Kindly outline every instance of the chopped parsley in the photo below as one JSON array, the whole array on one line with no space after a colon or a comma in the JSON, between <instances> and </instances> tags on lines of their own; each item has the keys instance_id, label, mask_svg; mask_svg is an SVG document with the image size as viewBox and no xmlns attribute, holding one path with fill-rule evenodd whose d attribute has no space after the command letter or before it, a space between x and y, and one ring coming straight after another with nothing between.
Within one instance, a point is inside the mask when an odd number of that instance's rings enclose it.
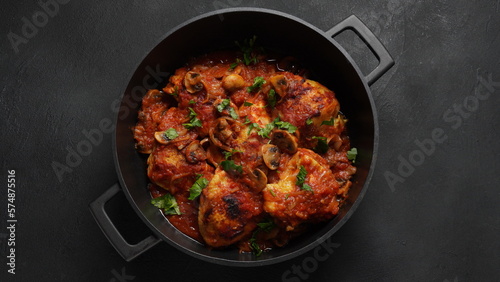
<instances>
[{"instance_id":1,"label":"chopped parsley","mask_svg":"<svg viewBox=\"0 0 500 282\"><path fill-rule=\"evenodd\" d=\"M311 191L311 192L313 191L311 187L307 184L305 184L305 180L307 175L307 172L304 166L302 164L299 169L299 173L297 175L296 185L302 190Z\"/></svg>"},{"instance_id":2,"label":"chopped parsley","mask_svg":"<svg viewBox=\"0 0 500 282\"><path fill-rule=\"evenodd\" d=\"M239 63L239 60L236 60L238 61L231 63L233 64L230 64L229 70L233 70Z\"/></svg>"},{"instance_id":3,"label":"chopped parsley","mask_svg":"<svg viewBox=\"0 0 500 282\"><path fill-rule=\"evenodd\" d=\"M250 247L252 251L252 253L254 253L256 257L258 257L262 254L263 250L262 250L257 242L256 238L253 235L252 237L249 241ZM255 231L254 234L256 234Z\"/></svg>"},{"instance_id":4,"label":"chopped parsley","mask_svg":"<svg viewBox=\"0 0 500 282\"><path fill-rule=\"evenodd\" d=\"M216 107L218 111L218 112L222 112L223 110L227 109L230 115L233 119L238 119L239 117L234 108L229 106L230 104L230 100L228 99L223 99L221 103Z\"/></svg>"},{"instance_id":5,"label":"chopped parsley","mask_svg":"<svg viewBox=\"0 0 500 282\"><path fill-rule=\"evenodd\" d=\"M326 137L317 136L313 136L312 139L318 139L316 147L313 149L318 153L323 154L327 152L329 147L328 148L327 139Z\"/></svg>"},{"instance_id":6,"label":"chopped parsley","mask_svg":"<svg viewBox=\"0 0 500 282\"><path fill-rule=\"evenodd\" d=\"M270 136L269 135L274 128L275 127L274 122L272 122L268 124L263 128L260 128L259 126L258 135L265 138L270 138Z\"/></svg>"},{"instance_id":7,"label":"chopped parsley","mask_svg":"<svg viewBox=\"0 0 500 282\"><path fill-rule=\"evenodd\" d=\"M326 121L322 121L321 125L334 125L335 123L335 119L333 116L331 119Z\"/></svg>"},{"instance_id":8,"label":"chopped parsley","mask_svg":"<svg viewBox=\"0 0 500 282\"><path fill-rule=\"evenodd\" d=\"M288 122L278 120L280 119L278 118L277 117L274 121L275 126L281 129L287 130L290 133L294 133L297 129L298 128Z\"/></svg>"},{"instance_id":9,"label":"chopped parsley","mask_svg":"<svg viewBox=\"0 0 500 282\"><path fill-rule=\"evenodd\" d=\"M306 124L309 125L311 125L313 123L312 118L311 120L310 118L306 120Z\"/></svg>"},{"instance_id":10,"label":"chopped parsley","mask_svg":"<svg viewBox=\"0 0 500 282\"><path fill-rule=\"evenodd\" d=\"M174 92L169 95L171 95L175 97L178 97L178 86L174 86Z\"/></svg>"},{"instance_id":11,"label":"chopped parsley","mask_svg":"<svg viewBox=\"0 0 500 282\"><path fill-rule=\"evenodd\" d=\"M276 104L276 93L274 89L271 89L268 94L268 105L272 108L274 108Z\"/></svg>"},{"instance_id":12,"label":"chopped parsley","mask_svg":"<svg viewBox=\"0 0 500 282\"><path fill-rule=\"evenodd\" d=\"M166 216L167 215L180 215L181 213L178 205L176 200L174 196L168 193L164 195L151 200L151 204L161 209L162 209Z\"/></svg>"},{"instance_id":13,"label":"chopped parsley","mask_svg":"<svg viewBox=\"0 0 500 282\"><path fill-rule=\"evenodd\" d=\"M201 176L204 176L201 174L197 174L197 177L195 183L191 186L189 190L190 194L188 198L189 200L193 200L199 196L204 188L208 185L209 181L205 178Z\"/></svg>"},{"instance_id":14,"label":"chopped parsley","mask_svg":"<svg viewBox=\"0 0 500 282\"><path fill-rule=\"evenodd\" d=\"M188 116L190 119L189 123L183 123L183 126L187 129L191 129L195 127L202 127L202 123L201 122L197 117L197 113L190 107L189 108L189 114Z\"/></svg>"},{"instance_id":15,"label":"chopped parsley","mask_svg":"<svg viewBox=\"0 0 500 282\"><path fill-rule=\"evenodd\" d=\"M249 123L249 125L247 134L249 135L254 128L256 128L260 130L261 129L257 123L250 123L251 121L249 120L250 125Z\"/></svg>"},{"instance_id":16,"label":"chopped parsley","mask_svg":"<svg viewBox=\"0 0 500 282\"><path fill-rule=\"evenodd\" d=\"M278 118L274 119L271 123L269 123L263 128L259 128L258 135L265 138L270 138L269 134L271 133L274 128L277 128L286 130L290 133L294 133L297 129L298 128L294 126L288 122L282 121Z\"/></svg>"},{"instance_id":17,"label":"chopped parsley","mask_svg":"<svg viewBox=\"0 0 500 282\"><path fill-rule=\"evenodd\" d=\"M351 163L355 163L356 158L358 153L357 150L357 148L353 148L348 151L347 152L347 158L351 161L353 162Z\"/></svg>"},{"instance_id":18,"label":"chopped parsley","mask_svg":"<svg viewBox=\"0 0 500 282\"><path fill-rule=\"evenodd\" d=\"M243 63L245 63L245 65L250 65L251 63L256 64L258 61L257 57L253 56L252 55L252 54L257 37L254 34L253 38L249 39L245 39L241 45L237 40L235 43L240 49L243 54Z\"/></svg>"},{"instance_id":19,"label":"chopped parsley","mask_svg":"<svg viewBox=\"0 0 500 282\"><path fill-rule=\"evenodd\" d=\"M190 104L194 104L197 103L193 100L191 100L187 103Z\"/></svg>"},{"instance_id":20,"label":"chopped parsley","mask_svg":"<svg viewBox=\"0 0 500 282\"><path fill-rule=\"evenodd\" d=\"M241 153L244 151L233 149L229 152L225 151L223 153L226 160L227 160L235 153Z\"/></svg>"},{"instance_id":21,"label":"chopped parsley","mask_svg":"<svg viewBox=\"0 0 500 282\"><path fill-rule=\"evenodd\" d=\"M263 251L260 247L257 241L256 235L261 231L268 233L276 226L274 222L270 219L267 219L262 222L257 224L258 228L254 231L250 240L249 239L250 248L257 258L258 257L263 253Z\"/></svg>"},{"instance_id":22,"label":"chopped parsley","mask_svg":"<svg viewBox=\"0 0 500 282\"><path fill-rule=\"evenodd\" d=\"M252 92L258 92L264 83L266 83L265 79L263 77L259 76L258 76L254 78L254 82L252 86L250 86L247 88L247 92L251 93Z\"/></svg>"},{"instance_id":23,"label":"chopped parsley","mask_svg":"<svg viewBox=\"0 0 500 282\"><path fill-rule=\"evenodd\" d=\"M273 189L269 189L270 194L274 197L276 197L276 195Z\"/></svg>"},{"instance_id":24,"label":"chopped parsley","mask_svg":"<svg viewBox=\"0 0 500 282\"><path fill-rule=\"evenodd\" d=\"M236 165L233 160L225 160L220 163L221 167L222 165L223 170L229 173L242 173L243 171L242 166L240 165Z\"/></svg>"},{"instance_id":25,"label":"chopped parsley","mask_svg":"<svg viewBox=\"0 0 500 282\"><path fill-rule=\"evenodd\" d=\"M253 104L254 103L248 102L245 101L243 105L246 106L252 106Z\"/></svg>"},{"instance_id":26,"label":"chopped parsley","mask_svg":"<svg viewBox=\"0 0 500 282\"><path fill-rule=\"evenodd\" d=\"M223 99L221 103L218 106L217 104L217 108L218 112L222 112L225 108L229 106L230 102L230 100L228 99Z\"/></svg>"},{"instance_id":27,"label":"chopped parsley","mask_svg":"<svg viewBox=\"0 0 500 282\"><path fill-rule=\"evenodd\" d=\"M172 140L178 137L179 135L175 129L173 128L169 128L163 132L163 138L168 141Z\"/></svg>"}]
</instances>

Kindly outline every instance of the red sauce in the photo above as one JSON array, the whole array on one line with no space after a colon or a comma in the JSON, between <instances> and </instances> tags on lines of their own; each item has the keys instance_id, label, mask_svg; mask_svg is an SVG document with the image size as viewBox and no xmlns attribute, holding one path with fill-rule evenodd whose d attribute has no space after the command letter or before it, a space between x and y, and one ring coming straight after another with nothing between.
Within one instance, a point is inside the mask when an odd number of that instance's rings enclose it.
<instances>
[{"instance_id":1,"label":"red sauce","mask_svg":"<svg viewBox=\"0 0 500 282\"><path fill-rule=\"evenodd\" d=\"M237 52L218 52L192 59L185 67L178 68L163 91L151 90L144 97L134 132L138 152L151 154L148 163L148 176L153 183L148 186L153 199L169 193L175 196L181 215L165 215L169 222L181 232L197 241L209 243L199 225L200 197L189 201L189 190L199 174L210 182L225 158L223 153L232 152L231 160L242 168L242 175L234 178L239 184L221 181L226 187L219 189L231 196L213 205L220 207L215 217L209 209L206 216L212 216L231 232L237 229L225 224L225 220L239 225L246 220L251 232L244 234L234 244L243 252L250 251L257 245L262 251L286 244L290 239L300 234L311 224L331 219L335 215L351 184L349 180L356 170L345 154L351 148L344 125L322 125L337 116L339 106L334 93L321 85L297 75L305 73L291 57L266 59L264 55L258 55L259 62L246 65L242 62L242 54ZM260 130L277 119L296 127L297 153L282 153L279 162L279 170L272 170L264 164L261 149L263 144L271 143L269 136L262 135ZM232 122L233 134L228 139L234 152L219 145L213 138L213 130L219 118L229 116L227 108L222 112L217 109L217 103L227 99L238 115ZM305 190L296 185L293 191L271 189L286 179L295 178L299 171L299 164L308 170L306 183L314 192ZM271 92L280 87L272 82L279 74L285 78L287 93L276 94L276 107L269 106ZM167 144L155 140L154 133L173 128L182 136L171 140ZM241 87L230 89L223 86L223 80L231 74L237 74L243 81ZM194 142L200 142L202 160L194 163L189 161L189 149ZM264 188L255 189L256 177L250 174L259 168L266 176ZM327 152L317 152L318 139L334 140L327 144ZM275 226L265 231L257 227L260 220L270 220ZM258 76L267 81L255 91L249 90ZM202 125L189 128L185 125L194 122L194 116ZM298 163L293 163L297 154L303 154ZM202 77L202 87L195 82L198 77ZM287 171L287 167L294 167L294 171ZM249 231L242 228L238 234ZM248 128L250 124L256 128Z\"/></svg>"}]
</instances>

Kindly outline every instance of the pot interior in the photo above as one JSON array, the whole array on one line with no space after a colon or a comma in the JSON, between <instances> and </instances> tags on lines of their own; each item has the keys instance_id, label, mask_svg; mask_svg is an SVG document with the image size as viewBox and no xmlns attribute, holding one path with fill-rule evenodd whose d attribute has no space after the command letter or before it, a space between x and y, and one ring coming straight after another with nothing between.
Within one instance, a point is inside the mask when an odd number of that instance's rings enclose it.
<instances>
[{"instance_id":1,"label":"pot interior","mask_svg":"<svg viewBox=\"0 0 500 282\"><path fill-rule=\"evenodd\" d=\"M241 8L223 10L198 17L178 27L169 33L148 53L133 74L124 93L117 119L116 133L114 137L115 159L120 183L132 206L143 220L158 236L179 249L201 259L224 264L246 266L270 264L288 259L310 250L323 240L330 236L348 219L361 199L368 185L376 152L378 130L370 92L361 73L350 57L333 39L325 37L322 31L301 20L279 12L252 8ZM352 146L358 149L356 164L357 170L349 196L338 215L332 220L291 241L287 246L263 253L258 259L250 254L239 254L236 249L224 250L211 250L191 239L177 230L168 222L157 208L150 204L151 197L146 187L148 180L146 173L146 157L135 151L133 135L131 129L137 121L137 112L140 107L140 100L148 87L162 88L168 81L167 73L172 74L178 68L183 66L189 58L209 52L234 47L235 41L253 37L257 36L256 44L284 55L294 56L312 72L310 78L318 81L334 91L341 106L341 111L349 118L348 127Z\"/></svg>"}]
</instances>

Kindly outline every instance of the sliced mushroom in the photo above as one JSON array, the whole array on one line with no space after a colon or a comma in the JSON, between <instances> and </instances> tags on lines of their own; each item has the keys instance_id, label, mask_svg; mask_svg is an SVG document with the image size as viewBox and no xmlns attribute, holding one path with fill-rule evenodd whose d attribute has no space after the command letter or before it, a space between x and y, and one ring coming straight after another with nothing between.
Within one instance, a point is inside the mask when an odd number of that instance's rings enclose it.
<instances>
[{"instance_id":1,"label":"sliced mushroom","mask_svg":"<svg viewBox=\"0 0 500 282\"><path fill-rule=\"evenodd\" d=\"M224 77L222 80L222 87L226 90L232 92L240 89L244 87L245 86L245 82L243 78L239 75L234 73Z\"/></svg>"},{"instance_id":2,"label":"sliced mushroom","mask_svg":"<svg viewBox=\"0 0 500 282\"><path fill-rule=\"evenodd\" d=\"M281 75L276 75L270 78L269 80L273 86L275 91L280 97L284 97L288 89L288 83L284 75L280 74Z\"/></svg>"},{"instance_id":3,"label":"sliced mushroom","mask_svg":"<svg viewBox=\"0 0 500 282\"><path fill-rule=\"evenodd\" d=\"M190 72L187 72L184 78L184 85L189 93L194 93L199 91L203 89L204 86L202 82L202 77L200 73L192 71L188 71Z\"/></svg>"},{"instance_id":4,"label":"sliced mushroom","mask_svg":"<svg viewBox=\"0 0 500 282\"><path fill-rule=\"evenodd\" d=\"M192 142L186 147L185 154L186 160L190 163L194 164L207 159L207 154L205 150L201 145L199 140L196 140Z\"/></svg>"},{"instance_id":5,"label":"sliced mushroom","mask_svg":"<svg viewBox=\"0 0 500 282\"><path fill-rule=\"evenodd\" d=\"M266 144L261 147L261 149L264 162L269 169L274 170L278 169L279 165L279 161L281 156L279 149L276 145L270 144Z\"/></svg>"},{"instance_id":6,"label":"sliced mushroom","mask_svg":"<svg viewBox=\"0 0 500 282\"><path fill-rule=\"evenodd\" d=\"M248 173L248 176L254 185L251 187L253 188L255 192L259 192L263 190L266 186L268 181L267 176L261 169L257 168L252 171L253 172Z\"/></svg>"},{"instance_id":7,"label":"sliced mushroom","mask_svg":"<svg viewBox=\"0 0 500 282\"><path fill-rule=\"evenodd\" d=\"M227 151L231 151L232 146L230 146L232 142L238 138L238 136L242 129L241 123L238 121L228 117L221 117L216 120L214 125L210 128L209 135L211 140L213 144Z\"/></svg>"},{"instance_id":8,"label":"sliced mushroom","mask_svg":"<svg viewBox=\"0 0 500 282\"><path fill-rule=\"evenodd\" d=\"M274 130L271 134L271 144L275 144L281 151L289 154L293 154L297 151L298 145L298 141L296 137L291 134L287 131L283 130Z\"/></svg>"},{"instance_id":9,"label":"sliced mushroom","mask_svg":"<svg viewBox=\"0 0 500 282\"><path fill-rule=\"evenodd\" d=\"M163 144L165 145L172 141L172 139L168 138L168 137L165 133L165 131L159 131L154 133L154 136L156 140L157 141L161 144Z\"/></svg>"}]
</instances>

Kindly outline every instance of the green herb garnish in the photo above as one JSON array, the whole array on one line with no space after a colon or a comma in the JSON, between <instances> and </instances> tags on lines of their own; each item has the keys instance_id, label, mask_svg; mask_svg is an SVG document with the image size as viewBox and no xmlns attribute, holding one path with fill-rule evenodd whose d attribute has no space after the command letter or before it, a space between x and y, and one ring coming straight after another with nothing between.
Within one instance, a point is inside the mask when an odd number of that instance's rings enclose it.
<instances>
[{"instance_id":1,"label":"green herb garnish","mask_svg":"<svg viewBox=\"0 0 500 282\"><path fill-rule=\"evenodd\" d=\"M234 153L241 153L244 151L233 149L232 150L228 152L226 151L223 152L225 159L227 160L231 157L232 157Z\"/></svg>"},{"instance_id":2,"label":"green herb garnish","mask_svg":"<svg viewBox=\"0 0 500 282\"><path fill-rule=\"evenodd\" d=\"M270 194L274 197L276 197L276 195L273 189L269 189Z\"/></svg>"},{"instance_id":3,"label":"green herb garnish","mask_svg":"<svg viewBox=\"0 0 500 282\"><path fill-rule=\"evenodd\" d=\"M267 219L262 222L257 224L258 228L254 231L250 240L249 239L250 248L257 258L258 257L263 253L263 251L260 247L257 241L256 237L259 232L263 231L267 233L271 231L276 226L274 222L270 219Z\"/></svg>"},{"instance_id":4,"label":"green herb garnish","mask_svg":"<svg viewBox=\"0 0 500 282\"><path fill-rule=\"evenodd\" d=\"M236 60L238 61L231 63L233 64L230 64L229 70L233 70L239 63L239 60Z\"/></svg>"},{"instance_id":5,"label":"green herb garnish","mask_svg":"<svg viewBox=\"0 0 500 282\"><path fill-rule=\"evenodd\" d=\"M272 108L274 108L276 104L276 93L274 89L271 89L268 94L268 105Z\"/></svg>"},{"instance_id":6,"label":"green herb garnish","mask_svg":"<svg viewBox=\"0 0 500 282\"><path fill-rule=\"evenodd\" d=\"M312 118L311 120L310 118L306 120L306 124L309 125L311 125L313 123Z\"/></svg>"},{"instance_id":7,"label":"green herb garnish","mask_svg":"<svg viewBox=\"0 0 500 282\"><path fill-rule=\"evenodd\" d=\"M269 135L274 128L275 126L274 122L272 122L268 124L263 128L260 128L259 126L258 135L265 138L270 138Z\"/></svg>"},{"instance_id":8,"label":"green herb garnish","mask_svg":"<svg viewBox=\"0 0 500 282\"><path fill-rule=\"evenodd\" d=\"M263 84L266 83L265 79L263 77L259 76L258 76L254 78L254 82L252 86L248 87L247 90L249 93L254 92L255 92L259 91Z\"/></svg>"},{"instance_id":9,"label":"green herb garnish","mask_svg":"<svg viewBox=\"0 0 500 282\"><path fill-rule=\"evenodd\" d=\"M201 174L197 174L197 177L195 183L191 186L189 190L190 194L188 198L188 200L193 200L199 196L204 188L208 185L209 181L205 178L201 176L204 176Z\"/></svg>"},{"instance_id":10,"label":"green herb garnish","mask_svg":"<svg viewBox=\"0 0 500 282\"><path fill-rule=\"evenodd\" d=\"M238 173L242 173L243 171L242 166L240 165L236 165L233 160L225 160L220 163L221 167L222 165L223 170L229 173L233 173L237 172Z\"/></svg>"},{"instance_id":11,"label":"green herb garnish","mask_svg":"<svg viewBox=\"0 0 500 282\"><path fill-rule=\"evenodd\" d=\"M254 128L256 128L260 130L261 129L257 123L250 123L248 129L247 134L249 135ZM251 122L250 120L249 122Z\"/></svg>"},{"instance_id":12,"label":"green herb garnish","mask_svg":"<svg viewBox=\"0 0 500 282\"><path fill-rule=\"evenodd\" d=\"M243 54L243 61L245 65L249 65L252 63L256 64L258 61L257 57L253 56L252 55L252 54L257 37L254 34L253 38L249 39L245 39L241 45L237 40L235 43L240 49Z\"/></svg>"},{"instance_id":13,"label":"green herb garnish","mask_svg":"<svg viewBox=\"0 0 500 282\"><path fill-rule=\"evenodd\" d=\"M238 119L239 117L238 115L233 107L229 107L230 103L230 100L228 99L223 99L221 103L216 107L218 111L218 112L222 112L223 110L228 109L228 111L230 115L233 119Z\"/></svg>"},{"instance_id":14,"label":"green herb garnish","mask_svg":"<svg viewBox=\"0 0 500 282\"><path fill-rule=\"evenodd\" d=\"M334 125L335 123L335 119L333 116L330 120L326 121L322 121L321 125Z\"/></svg>"},{"instance_id":15,"label":"green herb garnish","mask_svg":"<svg viewBox=\"0 0 500 282\"><path fill-rule=\"evenodd\" d=\"M326 137L317 136L313 136L312 139L318 139L316 147L313 149L318 153L323 154L327 152L329 147L328 148L327 139Z\"/></svg>"},{"instance_id":16,"label":"green herb garnish","mask_svg":"<svg viewBox=\"0 0 500 282\"><path fill-rule=\"evenodd\" d=\"M178 137L179 135L175 129L173 128L169 128L163 132L163 136L165 140L169 141L174 139Z\"/></svg>"},{"instance_id":17,"label":"green herb garnish","mask_svg":"<svg viewBox=\"0 0 500 282\"><path fill-rule=\"evenodd\" d=\"M183 123L183 126L187 129L191 129L195 127L202 127L202 123L201 122L197 117L197 113L190 107L189 108L189 114L188 116L190 119L189 123Z\"/></svg>"},{"instance_id":18,"label":"green herb garnish","mask_svg":"<svg viewBox=\"0 0 500 282\"><path fill-rule=\"evenodd\" d=\"M245 101L243 105L246 106L252 106L253 104L254 103L248 102Z\"/></svg>"},{"instance_id":19,"label":"green herb garnish","mask_svg":"<svg viewBox=\"0 0 500 282\"><path fill-rule=\"evenodd\" d=\"M311 187L307 184L305 184L305 180L307 175L307 172L304 166L302 164L299 169L299 173L297 175L296 185L302 190L311 191L311 192L313 191Z\"/></svg>"},{"instance_id":20,"label":"green herb garnish","mask_svg":"<svg viewBox=\"0 0 500 282\"><path fill-rule=\"evenodd\" d=\"M167 215L181 215L180 210L176 200L174 196L168 193L164 195L151 200L151 204L163 210L166 216Z\"/></svg>"},{"instance_id":21,"label":"green herb garnish","mask_svg":"<svg viewBox=\"0 0 500 282\"><path fill-rule=\"evenodd\" d=\"M187 103L190 104L194 104L197 103L193 100L191 100Z\"/></svg>"},{"instance_id":22,"label":"green herb garnish","mask_svg":"<svg viewBox=\"0 0 500 282\"><path fill-rule=\"evenodd\" d=\"M294 133L297 129L298 128L288 122L278 120L280 119L278 118L276 118L274 122L275 126L281 129L287 130L290 133Z\"/></svg>"},{"instance_id":23,"label":"green herb garnish","mask_svg":"<svg viewBox=\"0 0 500 282\"><path fill-rule=\"evenodd\" d=\"M351 161L353 162L351 163L355 163L356 158L358 153L357 148L352 148L348 151L347 152L347 158Z\"/></svg>"}]
</instances>

